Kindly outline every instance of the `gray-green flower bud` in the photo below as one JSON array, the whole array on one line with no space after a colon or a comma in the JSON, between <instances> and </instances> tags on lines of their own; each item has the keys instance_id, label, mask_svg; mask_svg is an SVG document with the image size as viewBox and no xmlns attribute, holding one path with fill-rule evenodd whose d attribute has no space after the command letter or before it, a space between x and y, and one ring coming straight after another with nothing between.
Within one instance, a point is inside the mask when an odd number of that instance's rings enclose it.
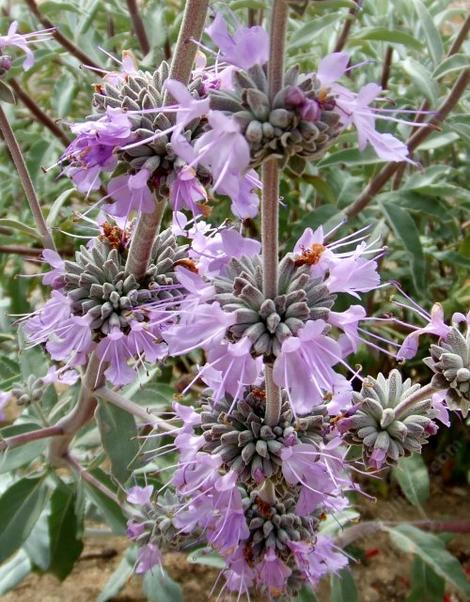
<instances>
[{"instance_id":1,"label":"gray-green flower bud","mask_svg":"<svg viewBox=\"0 0 470 602\"><path fill-rule=\"evenodd\" d=\"M354 393L355 409L338 421L338 428L347 442L362 445L364 462L368 465L380 469L385 463L393 464L401 457L420 451L422 446L437 429L433 420L437 415L432 402L432 390L424 389L418 384L412 385L410 378L403 382L400 372L395 369L386 378L380 373L376 379L369 377L365 379L360 393Z\"/></svg>"}]
</instances>

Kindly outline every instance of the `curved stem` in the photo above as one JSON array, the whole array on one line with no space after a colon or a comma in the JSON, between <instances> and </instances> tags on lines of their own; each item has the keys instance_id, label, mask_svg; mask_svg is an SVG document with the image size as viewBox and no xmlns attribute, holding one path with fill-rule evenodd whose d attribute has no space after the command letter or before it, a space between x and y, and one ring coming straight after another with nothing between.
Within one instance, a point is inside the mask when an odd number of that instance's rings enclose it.
<instances>
[{"instance_id":1,"label":"curved stem","mask_svg":"<svg viewBox=\"0 0 470 602\"><path fill-rule=\"evenodd\" d=\"M97 387L101 387L104 383L104 366L94 351L89 360L78 399L75 405L69 413L57 422L55 426L61 428L63 434L52 441L49 450L49 460L52 465L59 466L62 464L67 453L70 443L79 429L87 423L92 418L97 405L94 392Z\"/></svg>"},{"instance_id":2,"label":"curved stem","mask_svg":"<svg viewBox=\"0 0 470 602\"><path fill-rule=\"evenodd\" d=\"M22 153L14 133L9 123L6 114L0 104L0 129L11 156L20 178L21 183L35 221L38 230L41 236L44 247L50 249L55 250L55 245L48 227L45 220L29 173Z\"/></svg>"},{"instance_id":3,"label":"curved stem","mask_svg":"<svg viewBox=\"0 0 470 602\"><path fill-rule=\"evenodd\" d=\"M61 427L57 425L51 426L32 431L27 432L16 435L0 440L0 452L15 448L27 443L47 438L62 435L63 431Z\"/></svg>"},{"instance_id":4,"label":"curved stem","mask_svg":"<svg viewBox=\"0 0 470 602\"><path fill-rule=\"evenodd\" d=\"M154 415L148 410L129 400L120 394L105 387L96 390L95 395L99 398L129 413L155 428L168 433L175 432L176 428L161 418Z\"/></svg>"},{"instance_id":5,"label":"curved stem","mask_svg":"<svg viewBox=\"0 0 470 602\"><path fill-rule=\"evenodd\" d=\"M267 160L263 166L262 232L263 290L265 296L272 299L277 295L278 289L279 217L279 197L280 175L279 161L273 158ZM270 40L270 54L268 66L268 83L271 100L283 86L286 38L288 21L288 4L283 0L274 0L271 19ZM281 407L281 392L279 387L274 383L272 363L265 363L266 404L265 421L268 425L273 426L279 422Z\"/></svg>"}]
</instances>

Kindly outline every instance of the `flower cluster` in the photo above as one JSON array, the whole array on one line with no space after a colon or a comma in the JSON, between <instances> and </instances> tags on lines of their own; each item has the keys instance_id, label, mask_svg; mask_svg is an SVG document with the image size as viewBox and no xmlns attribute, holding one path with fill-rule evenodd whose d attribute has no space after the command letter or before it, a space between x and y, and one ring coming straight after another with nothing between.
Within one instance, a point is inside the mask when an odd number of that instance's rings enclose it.
<instances>
[{"instance_id":1,"label":"flower cluster","mask_svg":"<svg viewBox=\"0 0 470 602\"><path fill-rule=\"evenodd\" d=\"M90 241L87 247L83 246L76 253L75 261L62 261L55 252L45 251L45 259L52 264L53 270L45 274L43 281L53 286L52 296L42 308L26 320L24 328L31 343L35 344L44 343L52 359L63 364L62 371L84 364L92 351L96 352L102 363L109 364L105 374L114 385L123 385L133 381L136 376L136 369L143 360L154 363L164 358L167 353L167 345L163 342L160 326L166 319L162 314L147 307L148 302L157 302L161 311L167 304L171 306L180 294L180 286L176 280L175 268L185 255L185 247L178 245L170 230L164 231L156 238L150 264L142 282L137 282L133 275L126 273L125 263L127 251L128 233L105 221L103 225L103 233Z\"/></svg>"},{"instance_id":2,"label":"flower cluster","mask_svg":"<svg viewBox=\"0 0 470 602\"><path fill-rule=\"evenodd\" d=\"M233 214L242 219L256 217L259 201L257 193L260 183L254 170L267 158L276 157L295 174L301 173L309 160L320 157L342 131L351 125L357 127L360 149L370 143L381 158L387 161L408 161L408 148L391 134L377 132L375 125L377 119L388 119L388 112L371 107L371 102L380 99L381 87L370 83L355 94L337 82L348 71L349 55L345 53L330 54L320 62L316 73L302 74L296 65L285 74L283 87L273 99L269 97L266 70L268 55L268 35L261 27L239 27L231 34L222 16L218 13L206 32L219 49L216 65L209 65L205 56L200 57L188 87L170 78L168 66L163 62L154 73L137 69L129 54L124 55L121 72L105 72L101 83L97 84L93 102L96 112L83 123L71 124L72 131L76 136L61 158L64 173L70 177L82 192L100 189L102 175L109 172L105 210L113 216L126 217L133 212L151 213L157 198L168 198L174 211L189 210L193 215L206 214L214 192L231 198Z\"/></svg>"},{"instance_id":3,"label":"flower cluster","mask_svg":"<svg viewBox=\"0 0 470 602\"><path fill-rule=\"evenodd\" d=\"M268 299L262 291L263 273L259 247L246 241L238 246L238 255L204 265L195 262L197 273L189 271L182 266L177 269L177 277L188 292L179 307L179 319L167 328L164 335L171 355L183 354L200 347L206 350L208 361L197 374L214 392L216 399L228 394L238 401L246 387L263 378L263 361L274 363L274 382L286 390L294 412L299 415L307 413L326 399L331 400L335 411L347 406L352 398L352 387L349 379L336 370L334 366L346 366L345 358L357 349L361 336L357 328L367 314L361 305L350 304L350 298L379 287L376 258L383 252L372 242L366 243L360 235L329 243L330 232L325 235L321 227L314 232L308 228L293 249L280 262L277 296ZM336 293L342 293L350 307L342 312L332 311ZM356 371L351 370L351 377L356 376ZM201 251L203 259L209 254Z\"/></svg>"},{"instance_id":4,"label":"flower cluster","mask_svg":"<svg viewBox=\"0 0 470 602\"><path fill-rule=\"evenodd\" d=\"M248 389L242 401L234 405L231 397L219 402L209 397L204 400L200 413L175 403L175 412L183 423L174 442L179 454L179 467L171 480L165 498L171 501L171 513L160 499L151 503L152 487L132 488L128 500L140 505L130 513L129 534L139 545L139 570L161 563L160 546L166 546L167 539L189 538L189 542L201 537L224 558L227 566L225 573L227 590L244 594L255 585L267 595L277 597L286 592L293 595L306 583L316 584L322 576L345 567L347 559L334 545L332 541L317 532L325 513L341 509L348 504L343 492L353 485L344 470L345 450L340 447L340 441L329 434L326 408L319 409L312 415L296 420L285 397L279 424L272 427L263 424L265 405L265 391L263 385Z\"/></svg>"}]
</instances>

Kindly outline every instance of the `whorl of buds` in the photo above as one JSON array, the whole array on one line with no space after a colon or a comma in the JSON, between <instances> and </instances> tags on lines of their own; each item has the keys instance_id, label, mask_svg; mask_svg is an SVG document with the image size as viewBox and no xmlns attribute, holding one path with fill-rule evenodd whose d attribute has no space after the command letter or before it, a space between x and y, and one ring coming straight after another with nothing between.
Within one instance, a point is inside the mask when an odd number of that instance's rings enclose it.
<instances>
[{"instance_id":1,"label":"whorl of buds","mask_svg":"<svg viewBox=\"0 0 470 602\"><path fill-rule=\"evenodd\" d=\"M159 548L163 547L168 550L177 549L183 541L188 542L188 535L181 536L173 523L173 516L180 503L176 495L171 492L167 491L156 500L151 500L147 503L143 504L134 504L126 506L126 512L129 518L128 523L128 537L134 541L140 546L153 544Z\"/></svg>"},{"instance_id":2,"label":"whorl of buds","mask_svg":"<svg viewBox=\"0 0 470 602\"><path fill-rule=\"evenodd\" d=\"M376 379L368 377L364 382L360 393L354 393L355 408L352 414L343 418L338 421L338 428L345 436L346 442L362 445L364 461L368 465L379 469L386 463L393 464L401 457L420 452L422 446L431 435L435 434L437 428L433 420L436 416L432 400L432 391L421 390L420 384L412 385L410 378L403 382L400 372L394 368L386 378L380 373Z\"/></svg>"},{"instance_id":3,"label":"whorl of buds","mask_svg":"<svg viewBox=\"0 0 470 602\"><path fill-rule=\"evenodd\" d=\"M250 532L250 536L244 545L246 558L253 561L259 560L268 549L274 549L281 559L284 554L286 560L290 554L287 542L305 541L314 542L315 534L320 520L316 516L302 517L295 511L296 501L291 491L284 499L269 503L261 498L258 491L252 491L249 495L245 492L242 493L246 519Z\"/></svg>"},{"instance_id":4,"label":"whorl of buds","mask_svg":"<svg viewBox=\"0 0 470 602\"><path fill-rule=\"evenodd\" d=\"M461 411L464 417L468 414L470 407L470 329L467 325L467 332L463 334L454 326L443 342L438 345L434 344L430 346L431 357L424 359L425 363L433 370L434 374L431 384L437 389L448 389L446 397L448 408Z\"/></svg>"},{"instance_id":5,"label":"whorl of buds","mask_svg":"<svg viewBox=\"0 0 470 602\"><path fill-rule=\"evenodd\" d=\"M33 375L29 375L25 383L21 385L16 385L11 392L16 399L17 404L21 406L28 406L32 403L36 403L41 400L47 387L44 382L44 380Z\"/></svg>"},{"instance_id":6,"label":"whorl of buds","mask_svg":"<svg viewBox=\"0 0 470 602\"><path fill-rule=\"evenodd\" d=\"M259 167L266 158L275 157L295 175L300 175L303 171L307 161L320 157L338 133L339 116L333 111L335 105L334 99L323 95L318 79L313 75L301 74L298 66L294 66L286 72L284 86L273 99L269 98L266 72L261 66L255 65L246 72L238 71L233 74L234 90L214 90L210 92L211 108L222 111L233 116L239 124L251 150L251 167Z\"/></svg>"},{"instance_id":7,"label":"whorl of buds","mask_svg":"<svg viewBox=\"0 0 470 602\"><path fill-rule=\"evenodd\" d=\"M315 413L295 420L287 396L284 395L279 422L274 426L269 426L264 423L266 396L264 388L250 387L242 400L234 404L230 398L217 401L208 399L202 408L202 425L205 441L202 450L212 454L219 454L228 468L237 472L241 481L258 483L278 473L282 465L281 452L284 447L299 442L316 444L322 440L322 435L325 429L324 419L327 409L323 406L315 407Z\"/></svg>"},{"instance_id":8,"label":"whorl of buds","mask_svg":"<svg viewBox=\"0 0 470 602\"><path fill-rule=\"evenodd\" d=\"M65 261L65 290L71 301L72 312L77 315L92 317L91 328L106 335L115 327L125 330L129 325L129 320L143 320L143 314L136 307L146 302L170 298L178 293L177 289L172 288L176 281L174 267L176 262L184 258L186 247L179 247L170 229L161 232L155 242L149 267L142 283L137 282L134 276L125 273L126 250L118 247L111 241L103 237L96 238L91 248L82 247L76 252L75 261Z\"/></svg>"},{"instance_id":9,"label":"whorl of buds","mask_svg":"<svg viewBox=\"0 0 470 602\"><path fill-rule=\"evenodd\" d=\"M133 143L151 138L157 134L162 134L147 142L118 153L119 158L133 170L147 169L151 174L148 185L161 195L168 195L169 183L166 178L175 170L186 164L176 156L171 144L171 132L164 134L172 125L168 115L157 110L164 105L164 84L169 75L169 65L163 61L154 73L139 70L113 83L105 82L96 86L93 103L100 113L106 112L107 107L124 109L132 126ZM181 134L189 141L202 133L202 125L200 120L193 120ZM190 93L198 100L199 96L198 90L201 86L201 80L196 80L188 85ZM211 177L203 167L197 167L197 173L200 181L208 181ZM116 175L123 173L118 168Z\"/></svg>"},{"instance_id":10,"label":"whorl of buds","mask_svg":"<svg viewBox=\"0 0 470 602\"><path fill-rule=\"evenodd\" d=\"M215 279L216 299L227 312L233 312L235 316L235 324L228 329L235 342L246 336L253 342L252 351L255 355L263 355L269 359L276 356L280 353L283 341L290 336L294 335L310 320L325 318L334 302L334 298L320 279L312 279L308 265L297 265L293 255L289 254L284 257L279 266L278 295L273 299L267 298L263 292L262 264L260 256L244 257L239 260L232 259L225 275Z\"/></svg>"}]
</instances>

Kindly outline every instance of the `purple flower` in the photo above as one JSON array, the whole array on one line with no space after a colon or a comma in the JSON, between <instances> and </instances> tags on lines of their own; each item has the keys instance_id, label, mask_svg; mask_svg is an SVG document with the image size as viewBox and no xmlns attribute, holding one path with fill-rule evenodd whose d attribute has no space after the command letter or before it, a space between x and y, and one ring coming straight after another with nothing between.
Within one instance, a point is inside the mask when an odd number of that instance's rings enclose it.
<instances>
[{"instance_id":1,"label":"purple flower","mask_svg":"<svg viewBox=\"0 0 470 602\"><path fill-rule=\"evenodd\" d=\"M187 406L174 401L172 405L174 411L178 418L182 420L184 425L183 430L187 431L191 431L195 426L199 426L201 423L201 415L194 410L191 406Z\"/></svg>"},{"instance_id":2,"label":"purple flower","mask_svg":"<svg viewBox=\"0 0 470 602\"><path fill-rule=\"evenodd\" d=\"M101 361L109 363L109 367L105 370L104 374L114 385L119 386L128 384L134 380L136 375L135 370L128 365L128 361L133 357L128 345L128 340L125 334L117 328L114 328L106 337L101 340L96 349L97 354Z\"/></svg>"},{"instance_id":3,"label":"purple flower","mask_svg":"<svg viewBox=\"0 0 470 602\"><path fill-rule=\"evenodd\" d=\"M233 324L235 318L233 314L229 314L223 311L218 303L206 304L203 303L197 306L197 311L183 319L181 323L173 327L169 327L164 336L169 348L170 355L181 355L199 347L208 348L219 343L225 335L227 328Z\"/></svg>"},{"instance_id":4,"label":"purple flower","mask_svg":"<svg viewBox=\"0 0 470 602\"><path fill-rule=\"evenodd\" d=\"M162 562L162 556L160 551L156 545L152 543L148 543L143 547L138 550L138 554L136 572L138 574L143 574L151 570L156 566L161 566Z\"/></svg>"},{"instance_id":5,"label":"purple flower","mask_svg":"<svg viewBox=\"0 0 470 602\"><path fill-rule=\"evenodd\" d=\"M182 128L187 124L206 115L209 111L210 107L210 99L208 98L198 99L193 97L187 88L180 81L168 79L165 83L165 87L178 104L177 119L177 124Z\"/></svg>"},{"instance_id":6,"label":"purple flower","mask_svg":"<svg viewBox=\"0 0 470 602\"><path fill-rule=\"evenodd\" d=\"M213 391L213 398L216 400L220 399L227 393L233 397L234 401L240 399L245 387L255 382L261 371L262 363L261 358L254 359L251 354L251 350L252 342L246 337L235 343L221 343L219 346L211 348L208 353L206 366L201 372L200 376ZM213 367L212 371L207 370L207 366Z\"/></svg>"},{"instance_id":7,"label":"purple flower","mask_svg":"<svg viewBox=\"0 0 470 602\"><path fill-rule=\"evenodd\" d=\"M226 24L221 13L217 13L213 22L206 30L208 34L220 50L222 60L238 67L246 70L257 64L262 65L267 62L269 54L269 37L266 31L260 26L250 27L246 27L238 26L233 35L229 34Z\"/></svg>"},{"instance_id":8,"label":"purple flower","mask_svg":"<svg viewBox=\"0 0 470 602\"><path fill-rule=\"evenodd\" d=\"M134 319L131 323L131 329L127 337L127 346L132 355L138 356L143 355L146 361L153 363L160 361L167 355L167 345L164 343L152 332L150 324L146 322L139 322Z\"/></svg>"},{"instance_id":9,"label":"purple flower","mask_svg":"<svg viewBox=\"0 0 470 602\"><path fill-rule=\"evenodd\" d=\"M236 181L240 181L250 162L250 151L249 146L245 138L241 133L239 124L232 118L219 111L210 110L208 114L208 121L211 129L197 138L194 148L199 162L210 171L215 181L213 187L217 192L219 185L226 186L230 179L236 179L230 184L231 196L237 192Z\"/></svg>"},{"instance_id":10,"label":"purple flower","mask_svg":"<svg viewBox=\"0 0 470 602\"><path fill-rule=\"evenodd\" d=\"M187 166L177 171L175 175L171 174L170 187L170 203L173 211L180 211L183 209L187 209L191 211L193 215L198 215L203 214L203 210L200 204L202 202L207 201L207 194L203 186L198 179L193 168Z\"/></svg>"},{"instance_id":11,"label":"purple flower","mask_svg":"<svg viewBox=\"0 0 470 602\"><path fill-rule=\"evenodd\" d=\"M260 585L266 588L270 594L276 597L280 596L285 590L286 583L288 578L292 573L291 569L276 555L274 548L269 548L262 560L257 567L257 579Z\"/></svg>"},{"instance_id":12,"label":"purple flower","mask_svg":"<svg viewBox=\"0 0 470 602\"><path fill-rule=\"evenodd\" d=\"M308 321L305 326L298 331L298 336L287 338L282 345L281 354L275 359L273 376L276 384L287 389L294 410L300 414L308 413L312 408L323 403L325 393L331 393L338 376L332 368L342 357L341 349L337 342L324 334L326 323L322 320Z\"/></svg>"},{"instance_id":13,"label":"purple flower","mask_svg":"<svg viewBox=\"0 0 470 602\"><path fill-rule=\"evenodd\" d=\"M5 417L4 409L8 403L11 397L11 392L8 392L0 391L0 422L1 422L5 421L6 415Z\"/></svg>"},{"instance_id":14,"label":"purple flower","mask_svg":"<svg viewBox=\"0 0 470 602\"><path fill-rule=\"evenodd\" d=\"M29 341L34 344L42 343L48 340L49 337L70 318L71 314L70 303L69 299L61 292L54 290L51 295L51 297L38 312L34 314L25 321L24 329Z\"/></svg>"},{"instance_id":15,"label":"purple flower","mask_svg":"<svg viewBox=\"0 0 470 602\"><path fill-rule=\"evenodd\" d=\"M127 523L127 537L132 540L137 540L145 531L145 525L136 521L130 520Z\"/></svg>"},{"instance_id":16,"label":"purple flower","mask_svg":"<svg viewBox=\"0 0 470 602\"><path fill-rule=\"evenodd\" d=\"M57 324L46 345L47 350L53 360L60 361L66 361L71 365L80 365L84 363L88 354L93 349L93 339L92 332L90 328L91 316L79 316L73 315L64 322Z\"/></svg>"},{"instance_id":17,"label":"purple flower","mask_svg":"<svg viewBox=\"0 0 470 602\"><path fill-rule=\"evenodd\" d=\"M366 242L360 244L353 254L330 267L330 274L325 283L331 292L346 292L358 298L359 298L358 292L367 292L376 289L380 283L380 277L377 271L377 262L373 259L368 259L362 256L367 247Z\"/></svg>"},{"instance_id":18,"label":"purple flower","mask_svg":"<svg viewBox=\"0 0 470 602\"><path fill-rule=\"evenodd\" d=\"M14 46L20 49L25 53L26 57L23 63L23 67L25 71L29 70L33 65L35 60L34 55L28 44L46 41L52 38L51 37L56 28L52 28L24 34L17 33L17 22L13 21L10 25L7 34L4 36L0 36L0 50L10 46Z\"/></svg>"},{"instance_id":19,"label":"purple flower","mask_svg":"<svg viewBox=\"0 0 470 602\"><path fill-rule=\"evenodd\" d=\"M154 489L152 485L149 485L144 487L136 486L133 487L128 491L127 500L129 503L137 505L146 505L150 503L153 492Z\"/></svg>"},{"instance_id":20,"label":"purple flower","mask_svg":"<svg viewBox=\"0 0 470 602\"><path fill-rule=\"evenodd\" d=\"M98 189L100 185L99 177L102 171L112 171L118 162L114 151L132 139L131 124L124 112L119 109L108 108L106 112L101 118L71 125L71 130L77 137L67 148L60 160L69 164L63 171L73 180L79 191L88 192Z\"/></svg>"},{"instance_id":21,"label":"purple flower","mask_svg":"<svg viewBox=\"0 0 470 602\"><path fill-rule=\"evenodd\" d=\"M359 150L364 150L368 143L372 145L378 156L385 161L405 161L412 162L409 158L409 151L406 145L389 133L380 133L374 128L377 117L384 117L369 106L375 100L383 89L376 84L372 83L367 84L356 94L336 83L347 71L350 58L349 54L344 52L329 54L319 64L317 75L322 85L330 90L335 99L336 109L340 116L342 125L346 127L353 123L358 133ZM391 120L406 123L411 123L393 118ZM411 122L412 126L417 124Z\"/></svg>"},{"instance_id":22,"label":"purple flower","mask_svg":"<svg viewBox=\"0 0 470 602\"><path fill-rule=\"evenodd\" d=\"M257 176L255 170L249 170L245 175L241 176L231 174L227 174L224 179L220 181L217 191L223 195L229 196L232 200L231 209L233 214L242 219L254 218L258 214L260 198L255 189L261 189L261 183Z\"/></svg>"},{"instance_id":23,"label":"purple flower","mask_svg":"<svg viewBox=\"0 0 470 602\"><path fill-rule=\"evenodd\" d=\"M303 541L295 542L289 542L288 545L293 555L298 568L307 578L313 586L317 585L321 578L330 573L336 573L348 564L347 557L339 551L335 551L333 541L324 536L319 535L314 545Z\"/></svg>"},{"instance_id":24,"label":"purple flower","mask_svg":"<svg viewBox=\"0 0 470 602\"><path fill-rule=\"evenodd\" d=\"M318 461L320 457L316 448L309 444L300 443L291 447L286 447L281 451L282 465L282 471L285 479L289 484L294 485L300 484L302 486L299 498L297 503L296 510L300 516L307 516L318 508L329 504L329 498L337 488L327 469L323 464Z\"/></svg>"},{"instance_id":25,"label":"purple flower","mask_svg":"<svg viewBox=\"0 0 470 602\"><path fill-rule=\"evenodd\" d=\"M207 487L212 487L214 483L217 479L219 474L219 469L222 463L221 457L218 454L212 455L205 453L198 453L194 456L194 460L182 465L173 476L172 481L177 487L182 494L188 495L201 488Z\"/></svg>"},{"instance_id":26,"label":"purple flower","mask_svg":"<svg viewBox=\"0 0 470 602\"><path fill-rule=\"evenodd\" d=\"M237 487L237 474L231 471L219 478L215 485L214 504L214 508L218 517L211 526L210 532L208 536L208 541L219 550L224 553L228 553L232 552L239 547L241 541L246 540L250 534L245 516L241 495Z\"/></svg>"},{"instance_id":27,"label":"purple flower","mask_svg":"<svg viewBox=\"0 0 470 602\"><path fill-rule=\"evenodd\" d=\"M56 383L61 384L72 385L76 383L80 377L79 373L75 370L66 370L62 369L58 370L51 366L45 376L41 378L42 382L45 384L51 384Z\"/></svg>"},{"instance_id":28,"label":"purple flower","mask_svg":"<svg viewBox=\"0 0 470 602\"><path fill-rule=\"evenodd\" d=\"M428 319L428 323L423 327L415 330L407 336L397 354L397 359L411 359L416 355L420 336L427 334L434 335L439 337L445 339L451 330L451 327L445 324L444 319L444 312L442 306L439 304L434 304L429 315L422 309L419 315Z\"/></svg>"},{"instance_id":29,"label":"purple flower","mask_svg":"<svg viewBox=\"0 0 470 602\"><path fill-rule=\"evenodd\" d=\"M353 305L343 312L338 312L330 311L328 315L328 323L342 330L344 334L340 337L339 342L343 352L343 356L346 356L356 351L360 341L360 337L358 333L359 322L366 317L366 311L361 305Z\"/></svg>"},{"instance_id":30,"label":"purple flower","mask_svg":"<svg viewBox=\"0 0 470 602\"><path fill-rule=\"evenodd\" d=\"M138 213L151 213L155 207L155 201L152 193L147 185L150 175L149 169L142 169L134 175L124 175L118 176L110 180L107 188L109 196L116 202L105 205L104 209L108 214L119 217L127 217L134 211Z\"/></svg>"},{"instance_id":31,"label":"purple flower","mask_svg":"<svg viewBox=\"0 0 470 602\"><path fill-rule=\"evenodd\" d=\"M42 257L53 269L43 275L42 281L44 285L48 285L55 289L63 288L64 284L64 267L65 263L57 252L46 248L42 253Z\"/></svg>"}]
</instances>

